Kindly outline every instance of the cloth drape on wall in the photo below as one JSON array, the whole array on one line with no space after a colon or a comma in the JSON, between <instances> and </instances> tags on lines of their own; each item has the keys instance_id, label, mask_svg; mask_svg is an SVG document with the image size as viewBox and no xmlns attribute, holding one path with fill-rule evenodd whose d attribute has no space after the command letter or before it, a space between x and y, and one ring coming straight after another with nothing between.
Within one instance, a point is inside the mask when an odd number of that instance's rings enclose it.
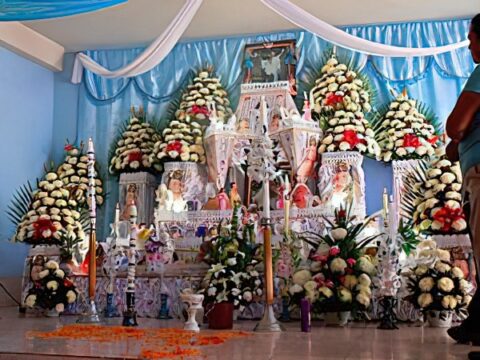
<instances>
[{"instance_id":1,"label":"cloth drape on wall","mask_svg":"<svg viewBox=\"0 0 480 360\"><path fill-rule=\"evenodd\" d=\"M299 94L309 90L323 63L324 51L332 45L310 33L302 31L289 31L280 33L178 43L162 63L145 74L130 78L106 79L86 71L79 95L79 110L77 124L77 139L87 139L90 135L94 138L99 162L106 172L108 159L108 150L120 123L128 118L130 105L143 105L150 119L166 122L165 115L170 104L178 98L191 77L191 72L207 65L212 65L229 93L233 108L237 105L242 77L243 49L246 44L291 39L296 39L299 56L296 68ZM406 86L410 95L428 104L443 121L450 112L464 82L474 68L468 49L464 48L447 53L428 57L410 58L387 58L373 57L339 48L337 54L339 58L349 60L363 71L378 93L377 106L387 102L389 95L389 87L400 93ZM398 24L355 26L343 28L349 33L382 43L403 46L436 46L463 40L469 28L469 19ZM383 187L391 185L391 170L378 163L366 161L365 166L375 168L374 172L367 171L367 212L371 213L381 207L381 194ZM100 64L108 68L119 68L129 63L141 53L142 49L90 51L86 53ZM108 216L103 225L107 225L113 217L113 210L118 194L116 178L109 177L105 189L110 193L106 208ZM369 178L369 174L375 173L375 178Z\"/></svg>"}]
</instances>

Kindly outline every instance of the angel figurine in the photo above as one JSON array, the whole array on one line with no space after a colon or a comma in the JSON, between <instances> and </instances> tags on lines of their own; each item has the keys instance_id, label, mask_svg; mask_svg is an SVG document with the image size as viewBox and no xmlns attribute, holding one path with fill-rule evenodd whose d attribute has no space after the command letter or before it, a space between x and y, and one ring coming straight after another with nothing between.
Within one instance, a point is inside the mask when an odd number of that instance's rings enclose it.
<instances>
[{"instance_id":1,"label":"angel figurine","mask_svg":"<svg viewBox=\"0 0 480 360\"><path fill-rule=\"evenodd\" d=\"M158 209L161 210L165 210L169 211L172 210L173 202L173 193L169 190L165 184L160 184L157 190L156 191L156 200L158 203Z\"/></svg>"}]
</instances>

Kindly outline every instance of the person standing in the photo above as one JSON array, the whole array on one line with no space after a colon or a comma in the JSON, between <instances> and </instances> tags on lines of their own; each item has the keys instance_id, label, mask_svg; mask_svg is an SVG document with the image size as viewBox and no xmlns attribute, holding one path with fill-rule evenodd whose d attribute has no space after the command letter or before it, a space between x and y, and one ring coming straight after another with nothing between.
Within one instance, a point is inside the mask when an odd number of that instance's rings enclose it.
<instances>
[{"instance_id":1,"label":"person standing","mask_svg":"<svg viewBox=\"0 0 480 360\"><path fill-rule=\"evenodd\" d=\"M447 145L446 152L449 159L453 161L459 160L463 176L463 188L465 212L468 220L473 251L478 274L480 259L480 66L476 66L464 87L453 110L447 120L446 127L447 135L451 138L451 142ZM460 343L472 343L480 346L480 288L478 288L468 308L469 314L468 318L459 326L452 327L448 331L449 336ZM469 49L475 65L480 63L480 14L477 14L471 21L468 37L470 41ZM470 358L480 359L479 354L471 353Z\"/></svg>"}]
</instances>

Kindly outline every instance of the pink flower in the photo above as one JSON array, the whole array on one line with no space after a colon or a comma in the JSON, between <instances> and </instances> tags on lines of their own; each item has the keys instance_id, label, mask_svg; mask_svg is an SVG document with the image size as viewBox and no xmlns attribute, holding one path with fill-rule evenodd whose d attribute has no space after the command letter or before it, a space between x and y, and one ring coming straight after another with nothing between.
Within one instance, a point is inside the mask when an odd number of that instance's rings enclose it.
<instances>
[{"instance_id":1,"label":"pink flower","mask_svg":"<svg viewBox=\"0 0 480 360\"><path fill-rule=\"evenodd\" d=\"M348 258L346 261L349 266L352 267L356 264L356 260L352 258Z\"/></svg>"},{"instance_id":2,"label":"pink flower","mask_svg":"<svg viewBox=\"0 0 480 360\"><path fill-rule=\"evenodd\" d=\"M325 263L326 262L327 262L328 257L325 255L324 255L315 254L310 257L312 261Z\"/></svg>"},{"instance_id":3,"label":"pink flower","mask_svg":"<svg viewBox=\"0 0 480 360\"><path fill-rule=\"evenodd\" d=\"M333 247L331 247L329 253L330 256L337 256L340 252L340 251L339 247L335 246Z\"/></svg>"},{"instance_id":4,"label":"pink flower","mask_svg":"<svg viewBox=\"0 0 480 360\"><path fill-rule=\"evenodd\" d=\"M330 280L326 280L325 282L325 286L329 288L333 288L334 287L334 283Z\"/></svg>"}]
</instances>

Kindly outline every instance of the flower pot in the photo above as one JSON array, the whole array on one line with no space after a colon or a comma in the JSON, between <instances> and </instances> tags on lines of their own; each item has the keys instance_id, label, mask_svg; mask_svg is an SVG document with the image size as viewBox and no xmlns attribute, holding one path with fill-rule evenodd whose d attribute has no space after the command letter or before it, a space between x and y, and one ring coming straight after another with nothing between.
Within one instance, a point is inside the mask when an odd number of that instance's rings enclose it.
<instances>
[{"instance_id":1,"label":"flower pot","mask_svg":"<svg viewBox=\"0 0 480 360\"><path fill-rule=\"evenodd\" d=\"M428 310L426 313L427 320L430 327L448 328L451 327L453 313L450 311Z\"/></svg>"},{"instance_id":2,"label":"flower pot","mask_svg":"<svg viewBox=\"0 0 480 360\"><path fill-rule=\"evenodd\" d=\"M233 329L233 314L234 308L233 303L223 302L221 303L217 303L213 305L211 309L208 313L208 325L209 329Z\"/></svg>"},{"instance_id":3,"label":"flower pot","mask_svg":"<svg viewBox=\"0 0 480 360\"><path fill-rule=\"evenodd\" d=\"M325 315L325 322L326 326L340 326L342 327L347 325L350 318L350 311L342 311L338 312L326 312Z\"/></svg>"}]
</instances>

